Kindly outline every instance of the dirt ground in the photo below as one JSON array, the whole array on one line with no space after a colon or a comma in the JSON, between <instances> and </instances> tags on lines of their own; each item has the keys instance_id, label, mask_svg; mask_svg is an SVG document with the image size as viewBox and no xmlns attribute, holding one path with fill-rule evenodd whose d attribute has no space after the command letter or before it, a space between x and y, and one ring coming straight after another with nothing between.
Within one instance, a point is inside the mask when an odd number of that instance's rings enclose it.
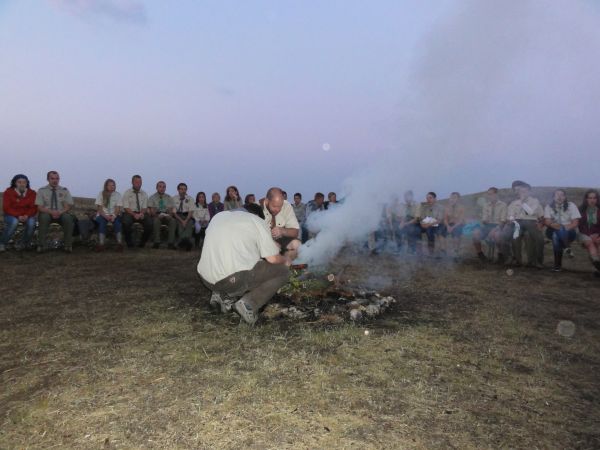
<instances>
[{"instance_id":1,"label":"dirt ground","mask_svg":"<svg viewBox=\"0 0 600 450\"><path fill-rule=\"evenodd\" d=\"M511 277L501 267L480 265L471 256L460 262L404 259L388 255L342 255L332 264L331 271L344 269L346 276L396 297L399 302L383 316L369 323L328 325L286 319L245 326L235 315L221 316L208 308L208 294L194 272L199 254L157 250L95 254L80 247L70 256L57 251L41 255L10 252L0 257L0 448L242 448L247 449L318 448L600 448L600 279L594 278L586 256L577 248L575 259L564 262L569 270L555 275L546 270L516 269ZM577 328L571 338L556 333L559 320L571 320Z\"/></svg>"}]
</instances>

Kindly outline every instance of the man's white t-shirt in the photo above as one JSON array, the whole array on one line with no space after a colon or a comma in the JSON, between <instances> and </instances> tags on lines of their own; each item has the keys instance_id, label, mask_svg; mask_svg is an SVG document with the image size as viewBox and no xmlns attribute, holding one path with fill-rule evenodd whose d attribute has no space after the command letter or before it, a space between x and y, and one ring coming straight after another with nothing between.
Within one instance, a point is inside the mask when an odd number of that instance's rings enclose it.
<instances>
[{"instance_id":1,"label":"man's white t-shirt","mask_svg":"<svg viewBox=\"0 0 600 450\"><path fill-rule=\"evenodd\" d=\"M198 272L204 280L212 284L216 283L237 272L252 269L260 259L271 256L278 255L280 250L273 240L271 234L264 221L254 214L242 211L225 211L214 216L207 228L200 260L197 267Z\"/></svg>"}]
</instances>

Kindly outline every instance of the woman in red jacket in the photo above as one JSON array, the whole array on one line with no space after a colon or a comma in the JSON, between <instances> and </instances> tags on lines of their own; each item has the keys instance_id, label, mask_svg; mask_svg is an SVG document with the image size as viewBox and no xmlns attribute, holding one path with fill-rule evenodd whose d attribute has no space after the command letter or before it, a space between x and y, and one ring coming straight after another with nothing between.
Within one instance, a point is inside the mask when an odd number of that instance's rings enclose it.
<instances>
[{"instance_id":1,"label":"woman in red jacket","mask_svg":"<svg viewBox=\"0 0 600 450\"><path fill-rule=\"evenodd\" d=\"M0 239L0 252L5 251L7 244L14 234L19 223L25 224L25 231L21 241L17 248L26 248L29 244L35 230L36 223L37 207L35 204L36 192L30 189L30 184L28 178L22 174L18 174L12 178L10 187L3 193L4 230Z\"/></svg>"}]
</instances>

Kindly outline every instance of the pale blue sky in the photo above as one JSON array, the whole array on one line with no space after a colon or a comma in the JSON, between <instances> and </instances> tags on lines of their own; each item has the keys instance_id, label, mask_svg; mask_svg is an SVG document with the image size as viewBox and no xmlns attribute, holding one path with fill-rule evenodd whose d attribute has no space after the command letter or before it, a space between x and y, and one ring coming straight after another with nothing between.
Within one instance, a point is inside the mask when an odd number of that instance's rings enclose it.
<instances>
[{"instance_id":1,"label":"pale blue sky","mask_svg":"<svg viewBox=\"0 0 600 450\"><path fill-rule=\"evenodd\" d=\"M515 59L503 53L507 37L515 36L508 51L520 54L520 42L529 44L528 25L506 27L482 48L472 51L475 73L456 68L457 49L477 39L479 19L496 21L493 11L460 12L470 1L264 1L0 0L0 147L3 161L0 176L6 185L14 173L27 172L35 186L43 185L46 169L60 170L64 184L76 195L95 196L106 177L116 178L120 192L127 188L131 174L140 173L151 192L157 179L165 179L172 194L178 181L187 181L191 191L224 192L226 185L237 184L242 194L253 192L260 196L270 185L280 185L290 193L299 190L308 198L316 191L338 190L344 179L372 162L397 168L397 176L408 181L397 186L446 192L482 190L489 184L508 185L513 178L526 178L537 184L600 184L595 171L581 159L597 155L599 134L588 129L595 104L584 99L597 94L598 68L595 64L582 79L574 78L588 58L575 54L567 70L550 81L566 88L556 93L560 105L584 102L539 123L533 119L549 110L536 100L547 97L545 82L530 90L531 78L539 79L557 58L544 48L529 47L527 55L541 55L538 62L511 65L511 75L490 86L493 95L486 95L489 73L496 73L494 52L510 61ZM562 173L563 163L539 164L544 138L530 159L514 161L527 152L514 146L519 136L531 146L531 136L523 136L524 130L538 129L541 136L565 121L563 116L584 115L576 134L583 137L572 152L574 172ZM510 149L502 160L476 152L442 149L458 129L466 149L476 140L490 148L490 121L464 143L462 130L483 115L506 129ZM434 130L440 153L432 152L427 130L411 135L430 121L453 124L450 130ZM420 89L433 92L423 80L444 92L451 90L452 108L440 107L437 94L432 105ZM597 48L597 34L585 35L577 29L565 55L591 37L590 52ZM570 148L573 126L564 132L565 142L550 150L553 158ZM435 177L426 183L414 173L434 165ZM502 108L504 118L522 114L523 130L510 121L497 123ZM564 15L559 7L545 28L532 31L550 34L552 18ZM534 93L525 108L518 105L524 91ZM454 125L464 109L478 113ZM473 96L492 99L473 108ZM590 30L599 23L585 9ZM492 68L481 77L479 68L488 64ZM473 34L460 34L475 23ZM455 156L438 165L449 151ZM452 84L458 72L462 85ZM577 21L585 14L574 13L572 20ZM447 54L455 62L445 67Z\"/></svg>"}]
</instances>

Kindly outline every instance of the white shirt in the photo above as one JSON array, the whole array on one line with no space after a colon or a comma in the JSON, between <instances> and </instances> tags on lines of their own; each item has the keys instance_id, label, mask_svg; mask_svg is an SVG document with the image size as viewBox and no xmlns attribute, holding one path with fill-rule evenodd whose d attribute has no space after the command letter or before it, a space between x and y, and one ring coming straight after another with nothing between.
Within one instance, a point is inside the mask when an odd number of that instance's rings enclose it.
<instances>
[{"instance_id":1,"label":"white shirt","mask_svg":"<svg viewBox=\"0 0 600 450\"><path fill-rule=\"evenodd\" d=\"M544 212L544 218L553 220L552 221L561 225L567 225L571 223L574 219L580 219L581 215L576 205L572 202L568 202L567 210L565 210L561 207L557 212L549 205L546 206Z\"/></svg>"},{"instance_id":2,"label":"white shirt","mask_svg":"<svg viewBox=\"0 0 600 450\"><path fill-rule=\"evenodd\" d=\"M299 229L300 227L293 208L289 202L284 200L284 202L281 210L275 217L275 223L277 227ZM265 223L270 230L271 227L272 215L265 206L263 212L265 216Z\"/></svg>"},{"instance_id":3,"label":"white shirt","mask_svg":"<svg viewBox=\"0 0 600 450\"><path fill-rule=\"evenodd\" d=\"M248 270L252 269L262 258L278 255L280 250L273 240L269 229L261 219L253 214L242 211L224 211L214 216L207 228L201 256L197 269L202 278L208 282L214 284L237 272Z\"/></svg>"},{"instance_id":4,"label":"white shirt","mask_svg":"<svg viewBox=\"0 0 600 450\"><path fill-rule=\"evenodd\" d=\"M104 202L103 194L102 190L98 195L95 202L95 206L101 206L104 214L109 215L115 215L115 208L123 206L122 202L122 198L121 194L115 191L111 193L107 207Z\"/></svg>"}]
</instances>

